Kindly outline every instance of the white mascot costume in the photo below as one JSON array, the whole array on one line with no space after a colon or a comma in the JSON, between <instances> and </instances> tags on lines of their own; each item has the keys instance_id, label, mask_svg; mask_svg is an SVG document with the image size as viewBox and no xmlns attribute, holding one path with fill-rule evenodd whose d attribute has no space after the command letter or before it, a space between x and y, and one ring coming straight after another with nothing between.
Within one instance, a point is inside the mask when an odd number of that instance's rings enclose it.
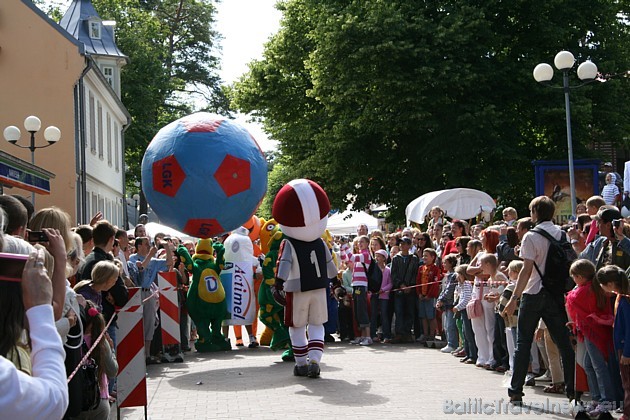
<instances>
[{"instance_id":1,"label":"white mascot costume","mask_svg":"<svg viewBox=\"0 0 630 420\"><path fill-rule=\"evenodd\" d=\"M316 378L320 375L320 363L324 347L324 324L327 320L327 304L326 287L330 278L335 277L337 273L330 251L321 237L326 228L330 204L325 191L315 182L305 179L298 179L287 183L278 193L273 204L272 214L286 237L281 244L278 260L274 295L279 302L285 305L285 323L288 327L295 359L294 375Z\"/></svg>"}]
</instances>

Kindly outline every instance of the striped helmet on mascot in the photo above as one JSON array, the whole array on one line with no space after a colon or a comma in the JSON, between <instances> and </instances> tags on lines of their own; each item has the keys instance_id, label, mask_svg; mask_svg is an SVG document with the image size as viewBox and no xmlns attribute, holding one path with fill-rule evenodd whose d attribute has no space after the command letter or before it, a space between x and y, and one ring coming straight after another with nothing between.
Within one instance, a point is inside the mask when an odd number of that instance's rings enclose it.
<instances>
[{"instance_id":1,"label":"striped helmet on mascot","mask_svg":"<svg viewBox=\"0 0 630 420\"><path fill-rule=\"evenodd\" d=\"M327 320L327 303L326 288L329 278L336 276L337 270L330 252L321 237L326 229L330 204L327 194L316 182L305 179L298 179L290 182L281 188L274 200L272 214L285 236L280 247L274 293L277 299L285 305L285 325L288 326L295 359L294 376L320 377L320 363L324 347L324 324Z\"/></svg>"}]
</instances>

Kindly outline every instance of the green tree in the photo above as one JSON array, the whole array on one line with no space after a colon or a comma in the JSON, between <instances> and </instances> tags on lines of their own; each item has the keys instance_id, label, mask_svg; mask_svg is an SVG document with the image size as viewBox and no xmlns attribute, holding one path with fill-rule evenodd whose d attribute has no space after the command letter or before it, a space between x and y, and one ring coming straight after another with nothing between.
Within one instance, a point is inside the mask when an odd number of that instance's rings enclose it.
<instances>
[{"instance_id":1,"label":"green tree","mask_svg":"<svg viewBox=\"0 0 630 420\"><path fill-rule=\"evenodd\" d=\"M92 0L96 10L104 18L117 21L116 33L118 46L129 58L129 63L124 67L121 75L122 91L122 100L132 116L132 123L126 133L126 161L128 166L127 181L130 192L136 192L134 184L140 180L141 161L147 146L160 127L195 110L201 109L229 115L229 105L217 74L219 63L216 53L218 35L212 28L216 10L211 0L174 0L152 1L118 0Z\"/></svg>"},{"instance_id":2,"label":"green tree","mask_svg":"<svg viewBox=\"0 0 630 420\"><path fill-rule=\"evenodd\" d=\"M532 159L566 159L566 137L562 93L538 87L531 75L536 63L551 59L561 48L571 50L580 62L591 57L606 74L620 73L630 66L626 3L611 0L566 2L437 1L399 0L365 2L358 0L286 0L278 4L284 14L281 29L266 45L263 60L251 63L249 72L234 86L233 101L238 108L260 117L271 136L279 142L284 161L298 174L322 183L335 207L342 207L351 193L358 209L376 201L392 206L391 218L401 221L406 203L430 190L467 186L481 189L523 209L533 194ZM585 87L572 93L574 145L576 158L593 155L586 147L591 141L621 141L630 127L626 87L617 81Z\"/></svg>"}]
</instances>

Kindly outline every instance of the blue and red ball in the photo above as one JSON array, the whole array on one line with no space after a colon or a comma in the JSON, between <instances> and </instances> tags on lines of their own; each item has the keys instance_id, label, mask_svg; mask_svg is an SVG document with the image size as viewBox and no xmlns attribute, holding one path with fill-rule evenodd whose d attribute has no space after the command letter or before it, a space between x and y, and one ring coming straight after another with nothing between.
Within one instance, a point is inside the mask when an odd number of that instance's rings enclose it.
<instances>
[{"instance_id":1,"label":"blue and red ball","mask_svg":"<svg viewBox=\"0 0 630 420\"><path fill-rule=\"evenodd\" d=\"M179 119L162 128L153 139L146 150L142 163L142 188L148 202L163 223L192 236L204 238L215 236L235 229L247 221L255 213L267 190L267 163L263 153L253 137L242 126L224 117L207 113L196 113Z\"/></svg>"}]
</instances>

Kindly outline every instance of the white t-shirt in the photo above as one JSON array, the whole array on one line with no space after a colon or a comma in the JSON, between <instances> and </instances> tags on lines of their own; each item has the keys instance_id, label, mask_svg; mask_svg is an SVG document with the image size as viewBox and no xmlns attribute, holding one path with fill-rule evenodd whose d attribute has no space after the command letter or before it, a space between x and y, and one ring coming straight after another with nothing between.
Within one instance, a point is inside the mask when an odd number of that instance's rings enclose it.
<instances>
[{"instance_id":1,"label":"white t-shirt","mask_svg":"<svg viewBox=\"0 0 630 420\"><path fill-rule=\"evenodd\" d=\"M538 267L540 271L544 274L546 260L549 247L549 242L543 235L530 231L525 234L523 238L520 250L520 257L524 259L533 260ZM535 294L539 293L542 287L542 283L541 278L536 267L533 267L528 283L523 293L531 294ZM536 227L546 231L557 240L561 239L562 231L550 221L539 223Z\"/></svg>"},{"instance_id":2,"label":"white t-shirt","mask_svg":"<svg viewBox=\"0 0 630 420\"><path fill-rule=\"evenodd\" d=\"M38 305L25 312L29 322L32 347L31 356L33 377L29 376L17 370L13 364L4 358L0 356L0 412L3 418L23 418L58 419L63 417L68 405L68 392L64 362L65 354L60 337L55 330L52 305Z\"/></svg>"}]
</instances>

